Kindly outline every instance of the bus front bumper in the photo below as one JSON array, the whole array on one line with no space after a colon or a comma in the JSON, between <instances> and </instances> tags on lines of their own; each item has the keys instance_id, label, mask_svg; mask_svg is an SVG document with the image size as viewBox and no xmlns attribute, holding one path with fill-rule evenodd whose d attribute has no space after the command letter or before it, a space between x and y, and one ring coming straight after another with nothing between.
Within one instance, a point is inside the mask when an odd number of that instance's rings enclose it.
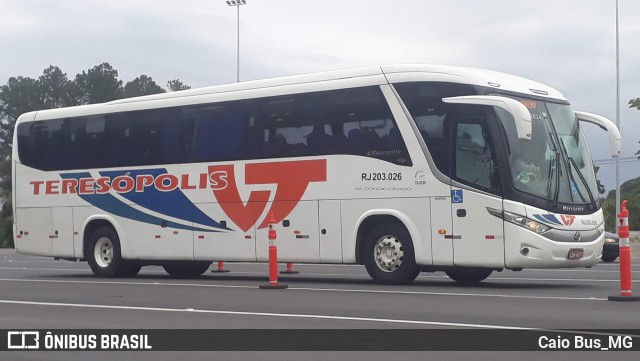
<instances>
[{"instance_id":1,"label":"bus front bumper","mask_svg":"<svg viewBox=\"0 0 640 361\"><path fill-rule=\"evenodd\" d=\"M551 240L521 227L505 223L505 267L514 269L523 268L569 268L590 267L595 265L599 262L602 252L604 240L604 235L599 236L596 240L589 242L559 242Z\"/></svg>"}]
</instances>

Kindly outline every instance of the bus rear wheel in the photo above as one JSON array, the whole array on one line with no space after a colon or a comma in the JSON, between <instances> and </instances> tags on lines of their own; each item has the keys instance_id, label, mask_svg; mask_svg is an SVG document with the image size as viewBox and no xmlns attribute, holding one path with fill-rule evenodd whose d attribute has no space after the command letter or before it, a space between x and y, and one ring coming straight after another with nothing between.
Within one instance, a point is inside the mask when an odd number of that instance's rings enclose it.
<instances>
[{"instance_id":1,"label":"bus rear wheel","mask_svg":"<svg viewBox=\"0 0 640 361\"><path fill-rule=\"evenodd\" d=\"M494 271L488 268L472 267L456 267L452 269L445 271L448 277L460 284L465 285L471 285L479 282L487 278Z\"/></svg>"},{"instance_id":2,"label":"bus rear wheel","mask_svg":"<svg viewBox=\"0 0 640 361\"><path fill-rule=\"evenodd\" d=\"M132 264L122 259L121 254L121 250L119 238L116 232L113 228L107 226L103 226L94 230L90 237L87 250L88 252L87 260L90 267L95 276L99 277L108 278L132 275L137 274L138 269L133 273L135 266L132 269Z\"/></svg>"},{"instance_id":3,"label":"bus rear wheel","mask_svg":"<svg viewBox=\"0 0 640 361\"><path fill-rule=\"evenodd\" d=\"M418 275L420 271L415 262L414 250L411 238L407 230L402 226L392 223L387 224L380 224L374 227L367 236L363 256L364 264L369 274L375 282L386 284L406 284L412 282Z\"/></svg>"},{"instance_id":4,"label":"bus rear wheel","mask_svg":"<svg viewBox=\"0 0 640 361\"><path fill-rule=\"evenodd\" d=\"M212 262L206 261L176 261L172 262L164 263L163 267L166 272L172 276L178 278L195 278L201 275L208 270Z\"/></svg>"}]
</instances>

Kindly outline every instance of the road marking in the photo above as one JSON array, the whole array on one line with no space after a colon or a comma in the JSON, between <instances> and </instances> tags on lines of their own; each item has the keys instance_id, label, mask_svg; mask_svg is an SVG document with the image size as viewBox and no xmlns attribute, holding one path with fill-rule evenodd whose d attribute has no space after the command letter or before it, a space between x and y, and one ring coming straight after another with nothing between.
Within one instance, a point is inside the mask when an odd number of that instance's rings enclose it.
<instances>
[{"instance_id":1,"label":"road marking","mask_svg":"<svg viewBox=\"0 0 640 361\"><path fill-rule=\"evenodd\" d=\"M0 282L22 282L45 283L59 283L82 284L99 284L122 285L130 285L169 286L182 286L203 287L226 288L235 288L256 289L258 286L234 285L206 284L190 283L178 283L156 282L140 282L110 281L91 281L69 280L50 280L28 279L14 279L0 278Z\"/></svg>"},{"instance_id":2,"label":"road marking","mask_svg":"<svg viewBox=\"0 0 640 361\"><path fill-rule=\"evenodd\" d=\"M11 304L41 306L64 307L104 309L147 311L164 312L172 312L210 314L232 315L255 316L287 318L294 318L317 319L367 322L404 324L438 326L489 329L520 330L541 330L536 328L480 324L444 322L415 320L359 317L306 314L273 313L261 312L237 311L209 310L186 308L188 309L133 306L122 306L112 305L90 304L58 303L46 302L23 301L6 300L0 300L1 304Z\"/></svg>"},{"instance_id":3,"label":"road marking","mask_svg":"<svg viewBox=\"0 0 640 361\"><path fill-rule=\"evenodd\" d=\"M0 270L17 270L38 271L89 271L86 267L84 268L42 268L22 267L0 267Z\"/></svg>"},{"instance_id":4,"label":"road marking","mask_svg":"<svg viewBox=\"0 0 640 361\"><path fill-rule=\"evenodd\" d=\"M299 291L328 292L353 293L386 294L395 294L430 296L452 296L475 297L488 297L501 298L524 299L555 300L570 300L574 301L578 300L587 301L606 301L608 298L586 297L552 296L535 296L517 295L495 294L472 293L436 292L397 290L350 289L330 288L296 287L289 286L288 290ZM147 286L199 287L224 288L249 289L257 289L256 285L232 285L212 284L190 283L147 282L102 281L59 280L19 279L6 279L0 279L0 282L18 282L51 283L93 284L101 284Z\"/></svg>"},{"instance_id":5,"label":"road marking","mask_svg":"<svg viewBox=\"0 0 640 361\"><path fill-rule=\"evenodd\" d=\"M117 310L128 310L158 312L187 313L207 314L264 317L313 319L381 323L389 323L410 325L437 326L466 328L483 329L518 330L527 331L543 331L572 334L587 334L603 336L619 335L622 336L630 336L634 338L640 338L638 335L631 335L619 333L608 333L583 331L524 327L497 325L445 322L401 319L373 318L309 314L270 313L264 312L236 311L210 310L187 308L180 309L174 308L111 305L91 304L56 303L50 302L19 301L12 300L0 300L0 304L29 305L34 306L80 308Z\"/></svg>"},{"instance_id":6,"label":"road marking","mask_svg":"<svg viewBox=\"0 0 640 361\"><path fill-rule=\"evenodd\" d=\"M552 281L575 282L619 282L619 279L588 279L566 278L529 278L507 277L491 277L486 279L489 281L492 280L505 280L510 281L508 280L529 281ZM634 280L633 283L640 283L640 280Z\"/></svg>"},{"instance_id":7,"label":"road marking","mask_svg":"<svg viewBox=\"0 0 640 361\"><path fill-rule=\"evenodd\" d=\"M598 301L606 301L608 298L584 297L573 297L551 296L532 296L516 295L494 294L472 293L433 292L413 291L391 290L374 290L352 289L317 288L291 287L288 288L296 290L319 291L342 292L365 293L399 294L416 295L450 296L479 297L512 298L517 299L534 299L557 300L575 300Z\"/></svg>"},{"instance_id":8,"label":"road marking","mask_svg":"<svg viewBox=\"0 0 640 361\"><path fill-rule=\"evenodd\" d=\"M521 277L491 277L486 280L489 281L540 281L553 282L557 281L566 282L619 282L619 279L603 279L581 278L543 278ZM0 270L15 270L38 271L57 271L61 272L80 271L89 271L83 268L40 268L18 267L0 267ZM331 273L323 273L301 272L299 276L309 276L320 277L324 276L331 277L353 277L370 279L370 275ZM266 276L266 272L244 271L231 271L231 274L222 276L231 279L234 274L262 276ZM421 275L416 279L448 279L448 277L443 275ZM147 269L140 272L144 273L157 273L164 274L167 272L159 270ZM631 281L634 283L640 283L640 279ZM204 275L210 276L206 272Z\"/></svg>"}]
</instances>

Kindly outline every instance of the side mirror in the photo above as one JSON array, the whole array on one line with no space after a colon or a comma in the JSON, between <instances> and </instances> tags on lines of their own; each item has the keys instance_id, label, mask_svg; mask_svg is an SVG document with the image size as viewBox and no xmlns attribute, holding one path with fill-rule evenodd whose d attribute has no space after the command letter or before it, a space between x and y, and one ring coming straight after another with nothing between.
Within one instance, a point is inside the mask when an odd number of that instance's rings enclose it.
<instances>
[{"instance_id":1,"label":"side mirror","mask_svg":"<svg viewBox=\"0 0 640 361\"><path fill-rule=\"evenodd\" d=\"M611 156L615 158L619 156L621 152L621 135L619 130L615 124L610 120L602 116L590 113L578 111L575 111L575 114L579 122L580 121L591 123L597 125L608 133Z\"/></svg>"},{"instance_id":2,"label":"side mirror","mask_svg":"<svg viewBox=\"0 0 640 361\"><path fill-rule=\"evenodd\" d=\"M443 102L454 104L469 104L490 106L502 108L508 112L513 116L515 122L518 139L531 140L532 128L532 121L530 112L528 110L523 104L516 100L507 97L487 95L475 95L473 96L463 96L443 98Z\"/></svg>"}]
</instances>

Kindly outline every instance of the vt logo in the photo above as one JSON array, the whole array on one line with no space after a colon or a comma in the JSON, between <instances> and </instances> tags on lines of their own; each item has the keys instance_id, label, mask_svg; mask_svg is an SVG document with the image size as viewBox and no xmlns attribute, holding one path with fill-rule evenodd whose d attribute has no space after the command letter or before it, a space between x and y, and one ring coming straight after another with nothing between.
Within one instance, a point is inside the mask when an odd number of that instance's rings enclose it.
<instances>
[{"instance_id":1,"label":"vt logo","mask_svg":"<svg viewBox=\"0 0 640 361\"><path fill-rule=\"evenodd\" d=\"M571 226L574 221L576 216L572 215L566 215L568 216L562 215L560 215L561 219L565 226Z\"/></svg>"},{"instance_id":2,"label":"vt logo","mask_svg":"<svg viewBox=\"0 0 640 361\"><path fill-rule=\"evenodd\" d=\"M291 213L303 196L310 182L326 182L326 159L318 160L280 162L245 164L245 185L268 184L276 184L276 190L272 205L268 213L272 212L276 222L280 222ZM251 191L247 202L242 202L235 179L234 165L217 165L208 167L208 173L214 195L226 215L241 229L245 232L255 225L266 208L271 193L269 190ZM267 216L259 223L258 228L266 228L268 223Z\"/></svg>"}]
</instances>

